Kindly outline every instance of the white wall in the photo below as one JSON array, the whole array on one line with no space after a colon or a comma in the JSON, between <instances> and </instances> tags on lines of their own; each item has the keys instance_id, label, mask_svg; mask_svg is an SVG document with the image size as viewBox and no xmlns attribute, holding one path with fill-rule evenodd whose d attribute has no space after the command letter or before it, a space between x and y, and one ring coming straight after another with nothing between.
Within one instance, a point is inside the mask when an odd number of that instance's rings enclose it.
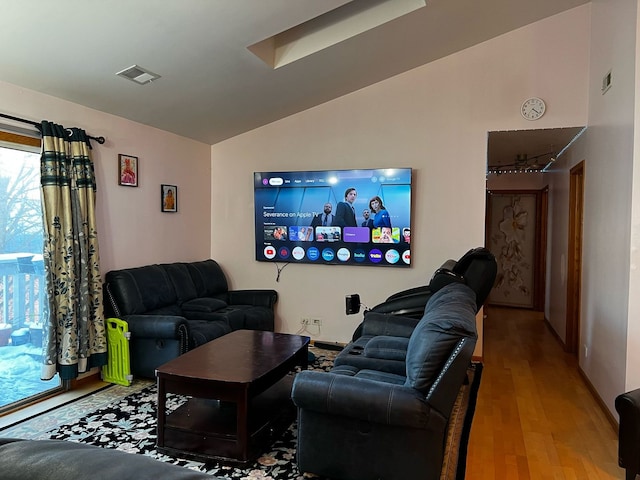
<instances>
[{"instance_id":1,"label":"white wall","mask_svg":"<svg viewBox=\"0 0 640 480\"><path fill-rule=\"evenodd\" d=\"M569 159L573 157L574 147L557 161L550 173L544 174L549 185L548 208L547 266L546 271L545 316L560 339L564 342L566 341L566 318L568 243L569 202Z\"/></svg>"},{"instance_id":2,"label":"white wall","mask_svg":"<svg viewBox=\"0 0 640 480\"><path fill-rule=\"evenodd\" d=\"M630 229L633 165L633 144L635 73L635 53L637 0L598 0L592 4L592 17L589 104L589 126L585 140L585 196L584 253L582 317L580 337L583 345L590 347L588 357L584 358L584 349L580 358L580 366L613 413L615 396L624 390L625 378L628 312L630 296ZM613 73L612 88L603 96L600 90L602 78L611 69Z\"/></svg>"},{"instance_id":3,"label":"white wall","mask_svg":"<svg viewBox=\"0 0 640 480\"><path fill-rule=\"evenodd\" d=\"M589 128L550 175L551 199L555 216L551 231L553 251L550 258L551 288L548 313L551 324L564 339L566 322L566 280L568 204L568 170L580 161L585 160L585 182L582 302L579 361L580 367L613 414L615 397L627 389L640 386L640 371L637 367L640 343L637 318L628 314L638 311L637 286L639 280L635 265L630 263L631 254L637 258L638 239L631 240L631 211L637 217L639 181L634 181L634 141L635 91L637 0L601 0L592 2L591 49L589 79ZM612 88L604 96L601 91L602 78L610 69L613 76ZM627 324L635 326L635 333L627 335Z\"/></svg>"},{"instance_id":4,"label":"white wall","mask_svg":"<svg viewBox=\"0 0 640 480\"><path fill-rule=\"evenodd\" d=\"M629 391L636 388L640 388L640 368L636 368L640 363L640 294L640 267L640 164L640 85L637 81L640 76L640 38L638 34L640 23L640 1L636 6L635 78L634 127L634 149L633 153L634 163L632 182L633 181L630 252L629 305L627 329L627 356L626 363L628 367L626 373L624 390Z\"/></svg>"},{"instance_id":5,"label":"white wall","mask_svg":"<svg viewBox=\"0 0 640 480\"><path fill-rule=\"evenodd\" d=\"M313 315L323 318L323 328L313 338L341 342L347 341L361 317L344 315L344 294L359 292L365 304L372 306L397 290L426 283L433 272L445 259L458 257L470 248L484 244L485 188L487 137L489 131L533 128L519 113L523 99L535 95L545 99L549 110L535 125L535 129L585 125L587 117L589 6L583 6L537 23L314 108L218 144L212 147L212 256L227 267L235 287L273 287L281 293L277 309L278 328L285 332L297 332L301 316ZM290 264L282 273L277 283L275 265L254 261L252 177L253 171L301 169L390 167L409 166L414 168L414 215L412 227L412 269L400 269ZM232 225L244 235L220 236L220 230Z\"/></svg>"},{"instance_id":6,"label":"white wall","mask_svg":"<svg viewBox=\"0 0 640 480\"><path fill-rule=\"evenodd\" d=\"M207 259L210 253L210 198L211 186L209 180L211 173L210 146L172 134L49 96L0 82L0 108L3 113L38 122L44 119L69 127L76 126L85 130L89 135L107 137L104 146L93 142L92 154L96 169L98 191L97 201L101 267L103 274L112 269L167 261ZM139 157L139 187L118 186L118 154L127 154ZM178 185L178 213L160 213L160 183Z\"/></svg>"}]
</instances>

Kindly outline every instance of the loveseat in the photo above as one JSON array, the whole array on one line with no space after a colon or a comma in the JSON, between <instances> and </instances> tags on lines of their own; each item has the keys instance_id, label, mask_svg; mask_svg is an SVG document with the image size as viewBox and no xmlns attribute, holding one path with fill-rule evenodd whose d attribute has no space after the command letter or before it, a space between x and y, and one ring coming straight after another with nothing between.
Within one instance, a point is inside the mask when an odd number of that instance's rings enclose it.
<instances>
[{"instance_id":1,"label":"loveseat","mask_svg":"<svg viewBox=\"0 0 640 480\"><path fill-rule=\"evenodd\" d=\"M423 317L412 331L407 348L404 375L396 374L349 365L334 366L330 372L302 371L294 379L292 398L298 409L297 463L301 472L346 480L404 480L410 478L438 480L441 473L449 418L458 394L466 379L477 337L475 318L477 305L474 291L465 284L453 283L442 288L429 299Z\"/></svg>"},{"instance_id":2,"label":"loveseat","mask_svg":"<svg viewBox=\"0 0 640 480\"><path fill-rule=\"evenodd\" d=\"M210 259L198 262L157 264L111 271L105 275L105 310L107 317L119 318L127 322L131 334L130 349L131 373L137 377L154 378L158 366L200 345L238 329L274 331L274 306L278 297L276 290L261 289L230 290L225 273L216 261Z\"/></svg>"},{"instance_id":3,"label":"loveseat","mask_svg":"<svg viewBox=\"0 0 640 480\"><path fill-rule=\"evenodd\" d=\"M10 438L0 438L0 477L4 480L73 480L85 478L93 480L156 480L161 479L184 480L212 480L216 478L203 473L156 460L145 456L84 444L60 440L26 440Z\"/></svg>"}]
</instances>

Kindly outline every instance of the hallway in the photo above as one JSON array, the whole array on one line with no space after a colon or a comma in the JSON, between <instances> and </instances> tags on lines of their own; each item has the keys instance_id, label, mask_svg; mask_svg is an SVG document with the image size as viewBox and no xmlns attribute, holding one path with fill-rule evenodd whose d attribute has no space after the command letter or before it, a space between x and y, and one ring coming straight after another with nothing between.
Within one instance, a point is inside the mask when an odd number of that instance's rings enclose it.
<instances>
[{"instance_id":1,"label":"hallway","mask_svg":"<svg viewBox=\"0 0 640 480\"><path fill-rule=\"evenodd\" d=\"M624 470L617 466L617 432L601 409L578 371L576 359L563 351L562 346L545 323L541 312L488 306L484 323L484 369L468 449L466 478L470 480L577 479L624 479Z\"/></svg>"}]
</instances>

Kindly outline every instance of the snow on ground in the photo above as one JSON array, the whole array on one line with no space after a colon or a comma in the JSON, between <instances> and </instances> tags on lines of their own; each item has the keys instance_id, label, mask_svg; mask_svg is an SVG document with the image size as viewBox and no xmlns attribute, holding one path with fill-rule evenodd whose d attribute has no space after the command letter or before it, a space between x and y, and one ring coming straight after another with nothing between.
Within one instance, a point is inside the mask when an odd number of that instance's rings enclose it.
<instances>
[{"instance_id":1,"label":"snow on ground","mask_svg":"<svg viewBox=\"0 0 640 480\"><path fill-rule=\"evenodd\" d=\"M41 367L40 360L42 353L42 347L35 347L30 344L0 347L0 407L59 386L59 380L57 376L48 381L40 380Z\"/></svg>"}]
</instances>

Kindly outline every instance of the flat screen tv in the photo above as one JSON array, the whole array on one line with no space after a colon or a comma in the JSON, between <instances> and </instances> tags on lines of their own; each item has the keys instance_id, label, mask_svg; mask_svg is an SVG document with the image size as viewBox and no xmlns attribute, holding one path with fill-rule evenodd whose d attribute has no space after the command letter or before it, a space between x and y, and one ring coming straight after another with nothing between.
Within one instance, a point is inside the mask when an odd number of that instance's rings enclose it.
<instances>
[{"instance_id":1,"label":"flat screen tv","mask_svg":"<svg viewBox=\"0 0 640 480\"><path fill-rule=\"evenodd\" d=\"M409 267L411 262L410 248L411 222L411 182L412 170L408 168L272 172L254 172L255 235L255 253L257 261L316 264Z\"/></svg>"}]
</instances>

